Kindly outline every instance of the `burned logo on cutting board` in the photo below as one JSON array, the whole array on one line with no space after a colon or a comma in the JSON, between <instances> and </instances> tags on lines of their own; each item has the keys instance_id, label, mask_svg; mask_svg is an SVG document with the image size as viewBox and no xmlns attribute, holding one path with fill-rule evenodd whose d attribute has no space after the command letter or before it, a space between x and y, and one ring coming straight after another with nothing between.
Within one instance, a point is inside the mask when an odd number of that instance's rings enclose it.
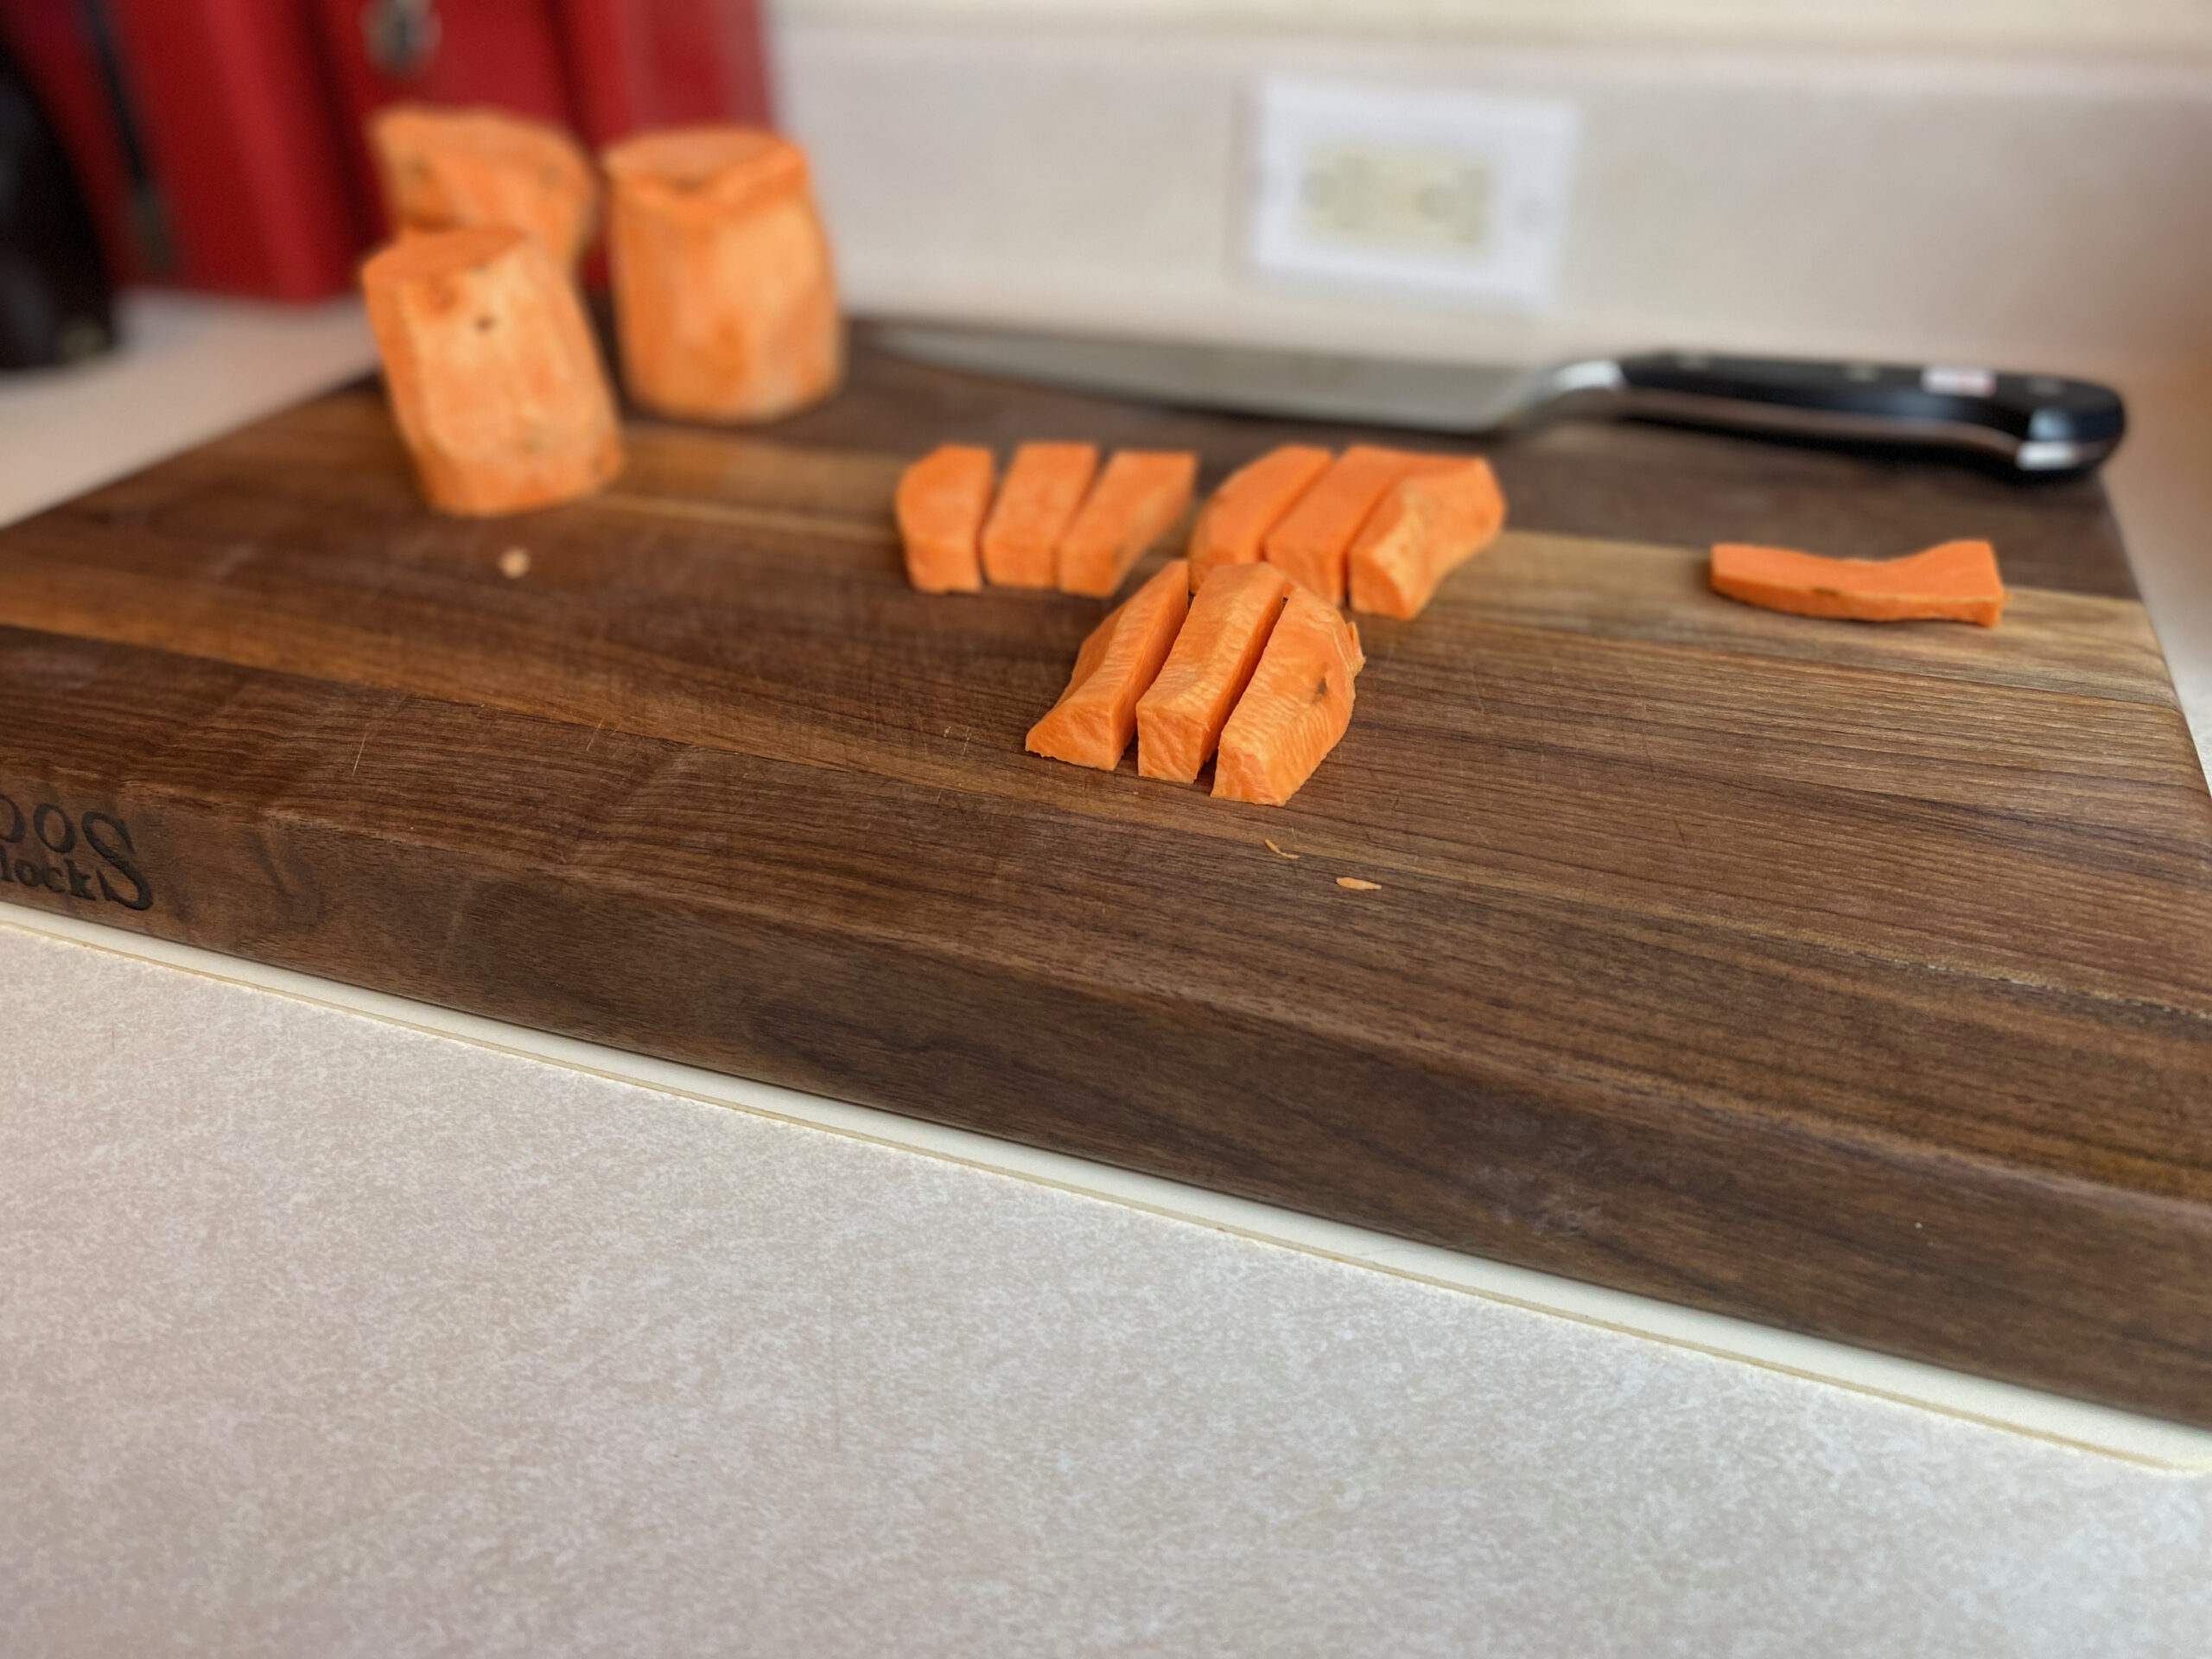
<instances>
[{"instance_id":1,"label":"burned logo on cutting board","mask_svg":"<svg viewBox=\"0 0 2212 1659\"><path fill-rule=\"evenodd\" d=\"M75 814L51 800L36 800L26 807L9 794L0 794L0 881L91 903L111 902L131 911L147 911L154 901L154 891L142 868L130 830L121 816L98 810Z\"/></svg>"}]
</instances>

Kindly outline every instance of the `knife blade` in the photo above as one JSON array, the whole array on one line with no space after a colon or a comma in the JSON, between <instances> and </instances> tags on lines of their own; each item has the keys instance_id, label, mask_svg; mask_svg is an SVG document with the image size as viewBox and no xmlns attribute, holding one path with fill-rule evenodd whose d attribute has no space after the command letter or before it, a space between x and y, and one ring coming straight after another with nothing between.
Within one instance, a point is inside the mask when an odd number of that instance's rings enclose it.
<instances>
[{"instance_id":1,"label":"knife blade","mask_svg":"<svg viewBox=\"0 0 2212 1659\"><path fill-rule=\"evenodd\" d=\"M925 324L885 323L873 335L889 352L932 365L1169 404L1301 418L1352 421L1465 435L1506 435L1555 417L1641 418L1743 433L1962 451L1999 459L2024 474L2072 473L2096 466L2116 448L2126 429L2124 402L2110 387L2067 377L1963 367L1753 357L1678 351L1585 359L1526 367Z\"/></svg>"}]
</instances>

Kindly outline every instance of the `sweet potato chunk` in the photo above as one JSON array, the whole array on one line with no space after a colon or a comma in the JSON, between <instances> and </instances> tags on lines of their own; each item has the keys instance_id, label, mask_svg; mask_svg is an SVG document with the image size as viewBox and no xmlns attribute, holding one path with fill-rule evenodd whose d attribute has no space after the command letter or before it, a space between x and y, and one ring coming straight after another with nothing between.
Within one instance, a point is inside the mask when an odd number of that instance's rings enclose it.
<instances>
[{"instance_id":1,"label":"sweet potato chunk","mask_svg":"<svg viewBox=\"0 0 2212 1659\"><path fill-rule=\"evenodd\" d=\"M1218 564L1200 582L1186 618L1165 664L1136 706L1140 774L1186 783L1193 781L1218 742L1224 726L1245 690L1284 606L1292 584L1281 571L1261 562Z\"/></svg>"},{"instance_id":2,"label":"sweet potato chunk","mask_svg":"<svg viewBox=\"0 0 2212 1659\"><path fill-rule=\"evenodd\" d=\"M1028 732L1026 746L1030 752L1077 764L1109 770L1116 768L1135 732L1135 706L1159 671L1185 617L1188 603L1188 568L1179 559L1166 565L1099 624L1083 643L1067 688L1051 710Z\"/></svg>"},{"instance_id":3,"label":"sweet potato chunk","mask_svg":"<svg viewBox=\"0 0 2212 1659\"><path fill-rule=\"evenodd\" d=\"M1062 537L1055 554L1057 584L1063 592L1105 598L1116 591L1138 560L1177 523L1190 505L1197 469L1197 456L1190 452L1121 450L1112 455Z\"/></svg>"},{"instance_id":4,"label":"sweet potato chunk","mask_svg":"<svg viewBox=\"0 0 2212 1659\"><path fill-rule=\"evenodd\" d=\"M378 111L369 122L370 144L394 232L498 226L524 231L537 239L559 268L571 276L596 226L600 194L590 163L575 141L557 128L496 109L440 107L400 103Z\"/></svg>"},{"instance_id":5,"label":"sweet potato chunk","mask_svg":"<svg viewBox=\"0 0 2212 1659\"><path fill-rule=\"evenodd\" d=\"M842 377L843 340L829 250L814 205L800 148L764 130L701 125L654 132L613 145L601 153L610 183L608 250L625 382L638 403L664 415L725 423L774 419L828 396Z\"/></svg>"},{"instance_id":6,"label":"sweet potato chunk","mask_svg":"<svg viewBox=\"0 0 2212 1659\"><path fill-rule=\"evenodd\" d=\"M518 229L486 227L411 235L373 255L362 268L362 283L396 419L431 504L458 515L511 513L584 496L601 487L621 470L624 451L610 390L575 288L536 240Z\"/></svg>"},{"instance_id":7,"label":"sweet potato chunk","mask_svg":"<svg viewBox=\"0 0 2212 1659\"><path fill-rule=\"evenodd\" d=\"M1356 630L1329 604L1303 588L1293 589L1248 687L1221 734L1213 791L1215 798L1282 805L1300 789L1347 730L1354 702L1353 680L1364 664Z\"/></svg>"},{"instance_id":8,"label":"sweet potato chunk","mask_svg":"<svg viewBox=\"0 0 2212 1659\"><path fill-rule=\"evenodd\" d=\"M1810 616L1862 620L1951 620L1995 626L2006 600L1993 548L1986 540L1962 540L1942 543L1908 556L1885 561L1833 558L1787 550L1739 544L1715 544L1711 550L1711 583L1717 592L1764 607Z\"/></svg>"},{"instance_id":9,"label":"sweet potato chunk","mask_svg":"<svg viewBox=\"0 0 2212 1659\"><path fill-rule=\"evenodd\" d=\"M1409 620L1425 607L1442 577L1490 544L1503 525L1506 505L1490 466L1479 457L1414 473L1393 485L1363 525L1347 557L1351 599L1353 608Z\"/></svg>"},{"instance_id":10,"label":"sweet potato chunk","mask_svg":"<svg viewBox=\"0 0 2212 1659\"><path fill-rule=\"evenodd\" d=\"M990 503L995 468L992 452L981 447L946 444L907 467L897 486L894 506L911 583L925 593L976 592L982 586L978 539Z\"/></svg>"},{"instance_id":11,"label":"sweet potato chunk","mask_svg":"<svg viewBox=\"0 0 2212 1659\"><path fill-rule=\"evenodd\" d=\"M1341 604L1345 598L1347 557L1351 543L1382 496L1402 478L1425 468L1450 464L1452 458L1419 454L1374 446L1355 445L1340 455L1263 539L1264 556L1293 579L1332 605Z\"/></svg>"},{"instance_id":12,"label":"sweet potato chunk","mask_svg":"<svg viewBox=\"0 0 2212 1659\"><path fill-rule=\"evenodd\" d=\"M1194 524L1187 550L1194 590L1203 587L1207 575L1217 564L1259 561L1263 538L1329 467L1332 456L1327 449L1305 445L1280 446L1230 474L1207 500Z\"/></svg>"},{"instance_id":13,"label":"sweet potato chunk","mask_svg":"<svg viewBox=\"0 0 2212 1659\"><path fill-rule=\"evenodd\" d=\"M1018 446L982 534L981 550L985 575L995 585L1050 588L1056 584L1058 545L1089 490L1098 464L1096 446L1081 442L1030 442Z\"/></svg>"}]
</instances>

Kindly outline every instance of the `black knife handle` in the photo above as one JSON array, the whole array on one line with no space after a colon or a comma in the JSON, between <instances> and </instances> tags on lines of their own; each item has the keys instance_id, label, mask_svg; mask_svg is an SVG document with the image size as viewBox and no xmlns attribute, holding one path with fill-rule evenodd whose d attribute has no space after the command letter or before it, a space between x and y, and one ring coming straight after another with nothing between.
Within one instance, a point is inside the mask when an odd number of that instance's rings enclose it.
<instances>
[{"instance_id":1,"label":"black knife handle","mask_svg":"<svg viewBox=\"0 0 2212 1659\"><path fill-rule=\"evenodd\" d=\"M1671 351L1618 359L1623 411L1631 416L1736 430L1783 433L1850 441L1972 450L2003 457L2024 473L2065 473L2094 466L2112 452L2126 431L2125 405L2117 392L2098 384L2058 377L1970 368L1758 358Z\"/></svg>"}]
</instances>

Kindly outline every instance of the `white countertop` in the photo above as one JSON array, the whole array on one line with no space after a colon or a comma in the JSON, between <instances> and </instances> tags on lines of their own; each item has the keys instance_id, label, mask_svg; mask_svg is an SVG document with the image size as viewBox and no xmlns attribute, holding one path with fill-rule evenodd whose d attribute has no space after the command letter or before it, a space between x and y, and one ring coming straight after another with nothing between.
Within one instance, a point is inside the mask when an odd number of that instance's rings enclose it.
<instances>
[{"instance_id":1,"label":"white countertop","mask_svg":"<svg viewBox=\"0 0 2212 1659\"><path fill-rule=\"evenodd\" d=\"M2212 1619L2212 1438L1547 1279L923 1125L518 1031L72 922L0 910L0 973L14 1014L0 1046L0 1654L735 1652L792 1654L1262 1653L2201 1654ZM359 319L147 296L134 306L137 356L44 384L0 385L0 518L69 493L358 372L367 358ZM2212 605L2190 541L2212 518L2201 493L2212 396L2181 380L2135 396L2138 432L2113 480L2145 587L2202 745L2212 716Z\"/></svg>"}]
</instances>

